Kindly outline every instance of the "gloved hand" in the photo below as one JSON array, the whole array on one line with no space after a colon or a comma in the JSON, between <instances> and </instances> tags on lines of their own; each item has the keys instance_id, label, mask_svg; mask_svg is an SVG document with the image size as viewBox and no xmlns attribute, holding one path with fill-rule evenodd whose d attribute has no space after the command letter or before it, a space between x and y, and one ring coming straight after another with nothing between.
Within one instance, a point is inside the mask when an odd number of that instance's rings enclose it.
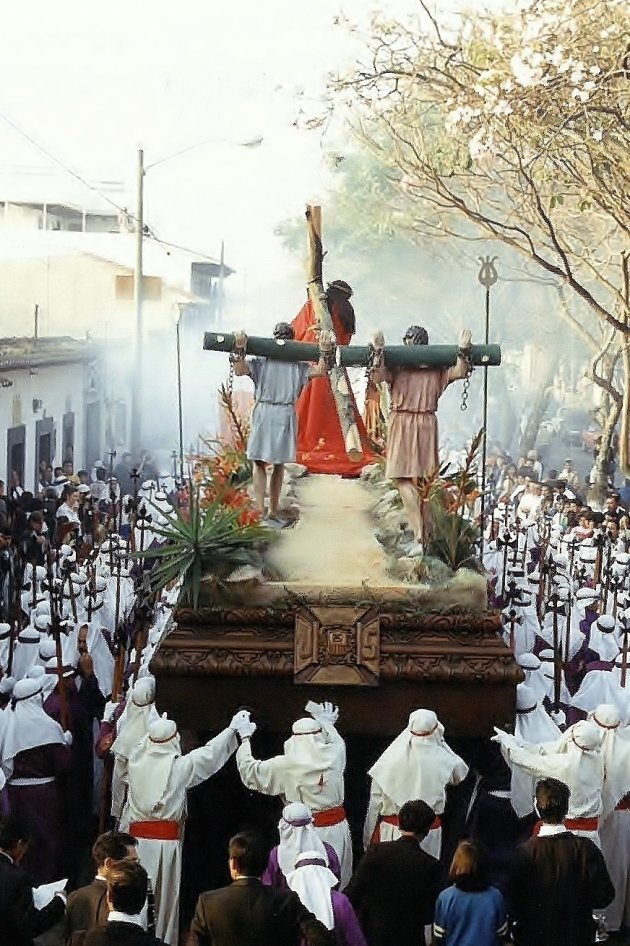
<instances>
[{"instance_id":1,"label":"gloved hand","mask_svg":"<svg viewBox=\"0 0 630 946\"><path fill-rule=\"evenodd\" d=\"M73 741L73 737L72 732L68 731L64 731L64 742L67 747L71 746Z\"/></svg>"},{"instance_id":2,"label":"gloved hand","mask_svg":"<svg viewBox=\"0 0 630 946\"><path fill-rule=\"evenodd\" d=\"M465 350L471 347L472 341L472 332L468 329L461 329L459 337L459 348Z\"/></svg>"},{"instance_id":3,"label":"gloved hand","mask_svg":"<svg viewBox=\"0 0 630 946\"><path fill-rule=\"evenodd\" d=\"M107 723L111 721L118 707L118 703L109 701L105 705L104 711L103 713L102 722Z\"/></svg>"},{"instance_id":4,"label":"gloved hand","mask_svg":"<svg viewBox=\"0 0 630 946\"><path fill-rule=\"evenodd\" d=\"M378 330L373 333L372 343L375 349L382 349L385 344L384 334L382 330Z\"/></svg>"},{"instance_id":5,"label":"gloved hand","mask_svg":"<svg viewBox=\"0 0 630 946\"><path fill-rule=\"evenodd\" d=\"M494 741L507 748L514 747L519 745L518 740L512 735L496 727L494 727L495 736L491 737L491 741Z\"/></svg>"},{"instance_id":6,"label":"gloved hand","mask_svg":"<svg viewBox=\"0 0 630 946\"><path fill-rule=\"evenodd\" d=\"M318 704L310 700L306 705L305 710L318 721L324 722L334 726L339 718L339 708L330 702L326 702Z\"/></svg>"},{"instance_id":7,"label":"gloved hand","mask_svg":"<svg viewBox=\"0 0 630 946\"><path fill-rule=\"evenodd\" d=\"M251 737L256 730L257 727L255 723L251 721L251 715L248 711L242 710L234 715L229 728L234 730L242 740Z\"/></svg>"},{"instance_id":8,"label":"gloved hand","mask_svg":"<svg viewBox=\"0 0 630 946\"><path fill-rule=\"evenodd\" d=\"M239 348L246 349L248 337L244 330L239 330L234 333L234 342L236 347Z\"/></svg>"}]
</instances>

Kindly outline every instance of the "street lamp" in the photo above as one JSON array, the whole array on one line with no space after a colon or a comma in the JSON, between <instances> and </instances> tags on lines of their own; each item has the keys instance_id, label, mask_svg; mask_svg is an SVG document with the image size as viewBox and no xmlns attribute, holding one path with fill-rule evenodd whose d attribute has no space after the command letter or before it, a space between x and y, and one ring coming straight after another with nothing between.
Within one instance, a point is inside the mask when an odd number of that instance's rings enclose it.
<instances>
[{"instance_id":1,"label":"street lamp","mask_svg":"<svg viewBox=\"0 0 630 946\"><path fill-rule=\"evenodd\" d=\"M130 446L135 459L139 459L142 441L143 352L142 348L143 326L143 241L145 232L144 217L144 179L147 171L192 150L206 145L224 143L243 148L257 148L264 140L262 135L242 140L233 141L225 138L215 138L197 142L146 165L144 163L144 150L139 148L137 157L136 210L136 242L134 288L135 332L134 359L134 369L132 383L132 396ZM179 365L179 319L178 321L178 367ZM180 431L181 429L181 402L180 404Z\"/></svg>"}]
</instances>

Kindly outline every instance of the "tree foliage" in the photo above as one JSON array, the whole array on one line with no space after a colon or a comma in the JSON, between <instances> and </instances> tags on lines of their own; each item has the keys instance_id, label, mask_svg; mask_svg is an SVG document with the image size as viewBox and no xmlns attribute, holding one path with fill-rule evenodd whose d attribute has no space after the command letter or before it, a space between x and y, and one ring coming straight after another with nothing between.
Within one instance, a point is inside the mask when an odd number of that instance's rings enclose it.
<instances>
[{"instance_id":1,"label":"tree foliage","mask_svg":"<svg viewBox=\"0 0 630 946\"><path fill-rule=\"evenodd\" d=\"M621 351L625 369L623 417L628 422L630 361L626 348L630 310L630 281L628 260L630 169L630 56L626 0L532 0L509 12L469 12L444 25L435 19L421 0L424 16L401 23L376 15L365 39L364 59L331 83L334 105L346 104L357 136L379 157L399 195L410 198L407 217L398 220L413 232L470 241L497 239L522 255L529 265L552 278L583 305L584 318L576 318L568 305L563 316L594 353L591 378L607 391L618 414L623 395L601 370L601 358Z\"/></svg>"}]
</instances>

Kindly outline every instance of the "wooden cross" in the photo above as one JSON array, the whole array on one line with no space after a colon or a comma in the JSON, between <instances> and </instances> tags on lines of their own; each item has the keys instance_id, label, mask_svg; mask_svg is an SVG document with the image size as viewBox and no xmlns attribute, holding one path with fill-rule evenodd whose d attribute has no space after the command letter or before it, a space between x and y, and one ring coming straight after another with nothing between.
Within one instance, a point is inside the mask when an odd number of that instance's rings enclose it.
<instances>
[{"instance_id":1,"label":"wooden cross","mask_svg":"<svg viewBox=\"0 0 630 946\"><path fill-rule=\"evenodd\" d=\"M359 431L356 422L354 401L342 368L360 365L366 367L372 364L377 350L372 344L365 346L341 346L336 349L334 361L330 369L330 383L348 457L355 462L361 460L363 453ZM315 318L323 330L335 335L323 281L323 259L321 207L308 205L306 213L309 259L307 284ZM402 345L382 348L383 364L388 368L411 367L446 367L455 365L458 355L456 346L408 346ZM320 357L319 346L298 342L253 337L248 339L246 351L250 354L282 360L316 362ZM487 366L500 364L501 354L499 346L472 346L472 363ZM204 350L231 352L235 349L234 336L207 332L204 337Z\"/></svg>"},{"instance_id":2,"label":"wooden cross","mask_svg":"<svg viewBox=\"0 0 630 946\"><path fill-rule=\"evenodd\" d=\"M497 546L503 549L502 576L501 591L502 598L505 594L509 550L518 544L518 535L513 535L507 527L504 532L497 537Z\"/></svg>"},{"instance_id":3,"label":"wooden cross","mask_svg":"<svg viewBox=\"0 0 630 946\"><path fill-rule=\"evenodd\" d=\"M613 573L610 578L609 585L610 590L613 594L613 614L616 618L618 607L618 593L624 586L625 582L625 578L622 574Z\"/></svg>"},{"instance_id":4,"label":"wooden cross","mask_svg":"<svg viewBox=\"0 0 630 946\"><path fill-rule=\"evenodd\" d=\"M511 650L514 651L515 637L515 626L522 624L523 620L522 616L519 616L516 610L513 608L508 612L509 630L509 645Z\"/></svg>"},{"instance_id":5,"label":"wooden cross","mask_svg":"<svg viewBox=\"0 0 630 946\"><path fill-rule=\"evenodd\" d=\"M546 613L552 613L553 617L553 640L554 662L554 712L559 713L559 706L561 679L562 663L562 657L559 639L558 614L566 616L566 600L556 591L549 597L546 609Z\"/></svg>"}]
</instances>

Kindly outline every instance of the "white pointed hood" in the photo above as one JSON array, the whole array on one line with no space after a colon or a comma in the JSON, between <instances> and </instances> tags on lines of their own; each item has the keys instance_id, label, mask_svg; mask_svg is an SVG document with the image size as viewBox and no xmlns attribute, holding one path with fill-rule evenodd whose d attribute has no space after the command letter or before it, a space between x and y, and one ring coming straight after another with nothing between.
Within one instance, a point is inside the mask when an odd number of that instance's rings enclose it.
<instances>
[{"instance_id":1,"label":"white pointed hood","mask_svg":"<svg viewBox=\"0 0 630 946\"><path fill-rule=\"evenodd\" d=\"M149 726L149 730L129 759L128 768L128 777L129 793L133 807L148 819L154 815L156 807L162 802L166 794L173 763L181 754L180 738L175 723L164 715Z\"/></svg>"},{"instance_id":2,"label":"white pointed hood","mask_svg":"<svg viewBox=\"0 0 630 946\"><path fill-rule=\"evenodd\" d=\"M410 714L408 725L379 758L369 771L369 775L379 786L384 794L400 808L408 799L422 799L438 814L443 813L445 800L445 788L447 784L457 784L467 776L468 768L464 761L452 751L443 738L444 730L435 713L428 710L418 710Z\"/></svg>"}]
</instances>

